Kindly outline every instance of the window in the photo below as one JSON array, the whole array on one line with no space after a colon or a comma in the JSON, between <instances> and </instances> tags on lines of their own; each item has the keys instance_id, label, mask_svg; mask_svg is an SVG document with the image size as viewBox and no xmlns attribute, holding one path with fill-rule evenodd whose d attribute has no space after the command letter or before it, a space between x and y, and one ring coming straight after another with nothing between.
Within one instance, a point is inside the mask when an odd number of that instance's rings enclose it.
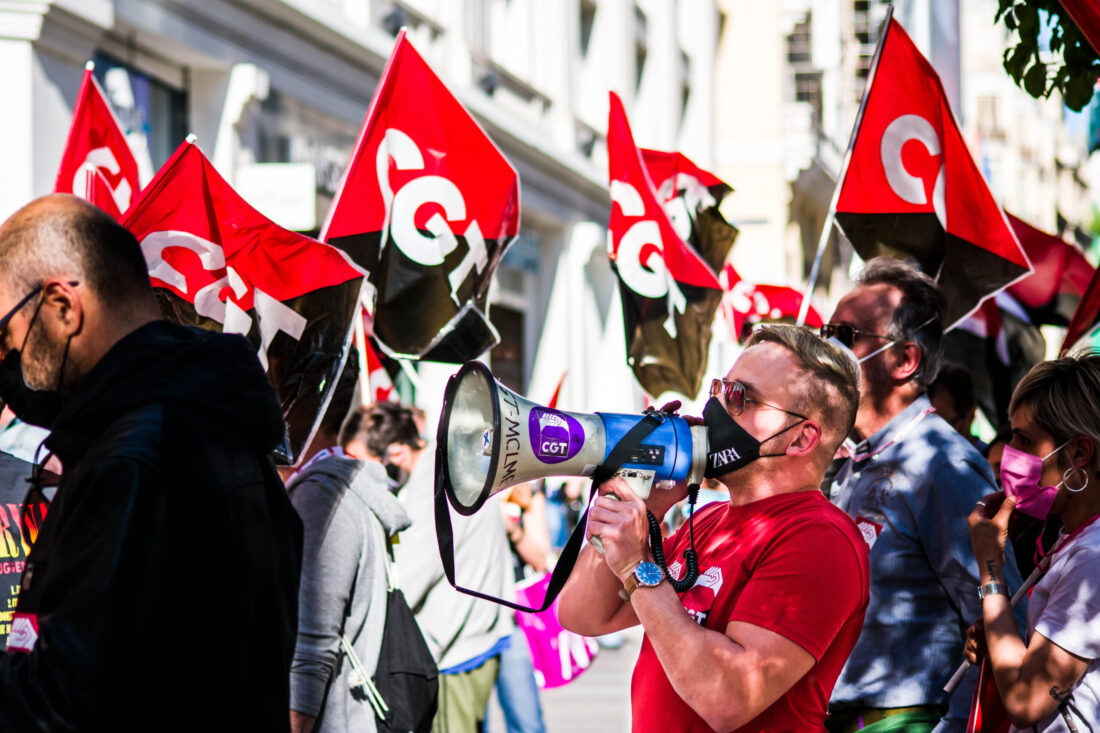
<instances>
[{"instance_id":1,"label":"window","mask_svg":"<svg viewBox=\"0 0 1100 733\"><path fill-rule=\"evenodd\" d=\"M582 0L580 4L580 42L581 52L583 56L587 57L593 29L596 12L596 6L592 0Z\"/></svg>"},{"instance_id":2,"label":"window","mask_svg":"<svg viewBox=\"0 0 1100 733\"><path fill-rule=\"evenodd\" d=\"M812 64L812 15L808 12L802 21L795 24L791 34L787 36L787 60L792 72L792 91L794 102L810 104L815 122L819 124L822 110L821 89L822 72Z\"/></svg>"},{"instance_id":3,"label":"window","mask_svg":"<svg viewBox=\"0 0 1100 733\"><path fill-rule=\"evenodd\" d=\"M145 135L153 169L159 169L183 141L188 132L187 99L185 92L171 87L107 55L95 54L95 77L104 89L127 136L136 133Z\"/></svg>"}]
</instances>

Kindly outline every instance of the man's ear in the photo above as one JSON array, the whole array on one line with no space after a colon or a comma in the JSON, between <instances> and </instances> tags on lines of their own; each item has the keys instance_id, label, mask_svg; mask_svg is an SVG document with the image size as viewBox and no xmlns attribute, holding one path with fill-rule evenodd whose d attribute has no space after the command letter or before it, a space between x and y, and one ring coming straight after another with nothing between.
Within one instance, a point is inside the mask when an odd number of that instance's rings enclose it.
<instances>
[{"instance_id":1,"label":"man's ear","mask_svg":"<svg viewBox=\"0 0 1100 733\"><path fill-rule=\"evenodd\" d=\"M822 429L819 423L809 418L791 431L796 433L794 440L786 447L785 454L792 456L800 456L812 454L820 444L822 433Z\"/></svg>"},{"instance_id":2,"label":"man's ear","mask_svg":"<svg viewBox=\"0 0 1100 733\"><path fill-rule=\"evenodd\" d=\"M910 341L904 343L900 349L891 349L896 354L897 362L891 372L891 377L900 382L904 382L911 378L921 365L921 351L919 345L914 342Z\"/></svg>"},{"instance_id":3,"label":"man's ear","mask_svg":"<svg viewBox=\"0 0 1100 733\"><path fill-rule=\"evenodd\" d=\"M70 338L79 334L83 328L85 313L77 287L73 282L61 279L49 279L43 285L42 306L39 316L50 331L62 338Z\"/></svg>"}]
</instances>

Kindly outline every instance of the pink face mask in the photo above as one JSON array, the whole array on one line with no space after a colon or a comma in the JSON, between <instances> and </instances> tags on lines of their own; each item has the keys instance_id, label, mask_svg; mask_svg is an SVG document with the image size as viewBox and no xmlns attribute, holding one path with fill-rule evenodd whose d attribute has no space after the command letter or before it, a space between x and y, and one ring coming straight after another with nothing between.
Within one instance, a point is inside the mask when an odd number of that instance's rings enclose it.
<instances>
[{"instance_id":1,"label":"pink face mask","mask_svg":"<svg viewBox=\"0 0 1100 733\"><path fill-rule=\"evenodd\" d=\"M1045 460L1067 445L1068 441L1041 458L1006 445L1002 457L1000 470L1001 484L1006 496L1015 496L1018 500L1015 510L1034 518L1045 519L1050 512L1052 505L1063 482L1055 486L1039 486Z\"/></svg>"}]
</instances>

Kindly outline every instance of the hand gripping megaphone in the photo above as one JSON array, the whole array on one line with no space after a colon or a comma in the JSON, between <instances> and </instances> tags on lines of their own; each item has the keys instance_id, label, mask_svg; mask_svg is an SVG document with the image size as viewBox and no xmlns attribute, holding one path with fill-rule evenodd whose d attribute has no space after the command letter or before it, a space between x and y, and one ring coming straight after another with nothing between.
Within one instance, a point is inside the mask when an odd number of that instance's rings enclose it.
<instances>
[{"instance_id":1,"label":"hand gripping megaphone","mask_svg":"<svg viewBox=\"0 0 1100 733\"><path fill-rule=\"evenodd\" d=\"M708 444L706 430L679 417L650 411L644 415L566 412L535 404L499 383L484 364L470 360L447 383L437 436L435 509L438 546L446 578L458 591L527 612L546 611L563 587L584 543L587 510L576 526L551 575L545 599L540 607L527 607L460 586L455 582L454 537L448 504L465 517L477 512L492 495L521 483L549 476L586 476L596 485L613 476L622 476L643 500L653 487L670 489L681 482L696 487L704 476ZM669 579L677 590L688 590L698 575L694 546L685 554L687 573L680 580ZM650 513L650 542L656 562L667 572L661 550L660 527ZM603 552L597 537L592 538L593 545Z\"/></svg>"},{"instance_id":2,"label":"hand gripping megaphone","mask_svg":"<svg viewBox=\"0 0 1100 733\"><path fill-rule=\"evenodd\" d=\"M484 364L473 360L465 364L447 383L437 439L437 455L445 460L441 468L442 487L452 507L463 516L475 513L490 496L517 484L550 476L593 476L624 437L643 417L639 415L603 413L574 413L543 407L524 398L498 382ZM691 484L701 482L706 464L707 438L704 426L691 426L681 417L667 416L638 445L629 447L615 473L626 478L635 492L644 500L652 488L671 488L682 481Z\"/></svg>"}]
</instances>

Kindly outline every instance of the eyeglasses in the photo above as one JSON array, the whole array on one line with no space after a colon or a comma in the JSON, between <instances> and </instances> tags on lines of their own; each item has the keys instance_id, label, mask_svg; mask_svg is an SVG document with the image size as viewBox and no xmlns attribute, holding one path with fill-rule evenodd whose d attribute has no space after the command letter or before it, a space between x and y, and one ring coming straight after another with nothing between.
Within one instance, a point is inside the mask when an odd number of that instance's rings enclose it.
<instances>
[{"instance_id":1,"label":"eyeglasses","mask_svg":"<svg viewBox=\"0 0 1100 733\"><path fill-rule=\"evenodd\" d=\"M43 290L45 284L39 284L28 293L6 314L0 320L0 333L1 335L10 321L26 304ZM78 287L79 281L68 281L68 285L72 287Z\"/></svg>"},{"instance_id":2,"label":"eyeglasses","mask_svg":"<svg viewBox=\"0 0 1100 733\"><path fill-rule=\"evenodd\" d=\"M857 329L848 324L840 323L826 323L820 327L820 336L824 339L835 337L841 343L845 346L850 349L858 337L873 337L893 342L897 339L884 335L870 332Z\"/></svg>"},{"instance_id":3,"label":"eyeglasses","mask_svg":"<svg viewBox=\"0 0 1100 733\"><path fill-rule=\"evenodd\" d=\"M33 298L42 290L43 286L40 284L34 288L25 296L6 314L0 320L0 332L3 332L12 318Z\"/></svg>"},{"instance_id":4,"label":"eyeglasses","mask_svg":"<svg viewBox=\"0 0 1100 733\"><path fill-rule=\"evenodd\" d=\"M781 407L750 398L746 394L746 387L742 382L716 378L712 380L710 390L710 397L722 396L727 407L734 417L740 416L744 411L747 404L751 402L763 407L777 410L804 420L810 419L805 416L785 409Z\"/></svg>"}]
</instances>

